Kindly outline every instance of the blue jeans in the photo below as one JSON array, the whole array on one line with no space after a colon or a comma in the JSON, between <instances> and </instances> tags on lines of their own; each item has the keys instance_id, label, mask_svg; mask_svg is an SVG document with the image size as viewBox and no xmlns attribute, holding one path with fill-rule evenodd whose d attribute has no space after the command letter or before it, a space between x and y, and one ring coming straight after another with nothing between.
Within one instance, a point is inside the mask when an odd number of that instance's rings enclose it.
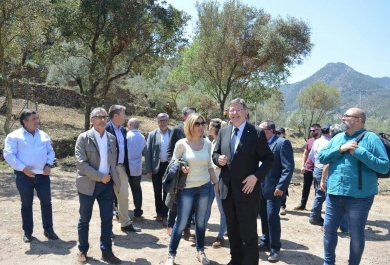
<instances>
[{"instance_id":1,"label":"blue jeans","mask_svg":"<svg viewBox=\"0 0 390 265\"><path fill-rule=\"evenodd\" d=\"M78 247L80 252L88 252L89 248L88 236L89 234L89 225L92 215L94 203L96 199L99 205L101 222L101 226L100 247L103 254L112 253L112 244L111 240L112 224L113 201L114 199L113 186L113 182L112 180L106 184L100 182L96 182L94 191L92 197L84 194L78 193L79 197L79 202L80 206L79 210L80 216L78 223L78 235L79 243Z\"/></svg>"},{"instance_id":2,"label":"blue jeans","mask_svg":"<svg viewBox=\"0 0 390 265\"><path fill-rule=\"evenodd\" d=\"M210 191L209 204L207 209L206 218L206 224L208 224L211 214L211 210L214 199L215 198L216 198L218 209L220 213L220 223L219 221L220 226L219 231L217 237L219 238L223 238L226 231L226 218L223 210L222 203L221 199L218 194L215 193L215 188L211 181L210 184L211 186Z\"/></svg>"},{"instance_id":3,"label":"blue jeans","mask_svg":"<svg viewBox=\"0 0 390 265\"><path fill-rule=\"evenodd\" d=\"M262 242L260 244L269 245L272 251L280 251L281 245L281 229L280 214L279 216L281 201L281 197L277 198L279 199L268 200L262 197L260 201L260 209L259 213L261 220L262 231L262 235L260 239Z\"/></svg>"},{"instance_id":4,"label":"blue jeans","mask_svg":"<svg viewBox=\"0 0 390 265\"><path fill-rule=\"evenodd\" d=\"M210 192L210 185L211 184L207 183L199 187L187 188L179 191L177 197L177 220L173 228L169 245L169 253L174 256L176 255L176 251L180 241L182 233L186 226L189 217L191 213L192 206L195 205L195 222L196 226L195 230L196 234L196 251L203 251L204 247L206 224L206 213L209 200Z\"/></svg>"},{"instance_id":5,"label":"blue jeans","mask_svg":"<svg viewBox=\"0 0 390 265\"><path fill-rule=\"evenodd\" d=\"M134 212L134 216L138 217L142 216L143 212L142 207L142 197L141 180L141 176L129 176L129 182L132 193L133 200L135 207Z\"/></svg>"},{"instance_id":6,"label":"blue jeans","mask_svg":"<svg viewBox=\"0 0 390 265\"><path fill-rule=\"evenodd\" d=\"M374 200L374 195L367 198L356 198L345 196L337 196L328 194L327 197L325 218L324 225L324 235L323 239L324 247L324 265L331 265L335 264L335 251L337 244L338 237L337 234L337 230L340 224L343 214L347 216L349 222L350 240L350 246L349 265L358 265L360 262L362 254L364 249L365 243L364 231L370 209Z\"/></svg>"},{"instance_id":7,"label":"blue jeans","mask_svg":"<svg viewBox=\"0 0 390 265\"><path fill-rule=\"evenodd\" d=\"M33 234L33 209L34 189L36 190L38 198L39 198L41 207L41 213L43 228L44 230L48 230L53 227L52 210L51 196L50 181L50 176L40 174L36 174L34 178L30 178L20 171L14 171L16 186L19 192L21 201L21 207L22 225L23 229L26 234Z\"/></svg>"},{"instance_id":8,"label":"blue jeans","mask_svg":"<svg viewBox=\"0 0 390 265\"><path fill-rule=\"evenodd\" d=\"M175 200L173 208L169 210L168 215L167 223L167 227L171 227L173 228L175 224L177 215L177 203ZM192 206L191 210L191 214L189 215L186 227L187 228L189 229L191 227L191 223L192 217L194 213L194 206Z\"/></svg>"},{"instance_id":9,"label":"blue jeans","mask_svg":"<svg viewBox=\"0 0 390 265\"><path fill-rule=\"evenodd\" d=\"M322 206L326 198L326 193L320 189L320 184L323 170L316 167L314 169L313 176L315 191L315 198L313 202L312 211L311 209L310 219L314 221L318 221L322 220L321 214L322 208Z\"/></svg>"}]
</instances>

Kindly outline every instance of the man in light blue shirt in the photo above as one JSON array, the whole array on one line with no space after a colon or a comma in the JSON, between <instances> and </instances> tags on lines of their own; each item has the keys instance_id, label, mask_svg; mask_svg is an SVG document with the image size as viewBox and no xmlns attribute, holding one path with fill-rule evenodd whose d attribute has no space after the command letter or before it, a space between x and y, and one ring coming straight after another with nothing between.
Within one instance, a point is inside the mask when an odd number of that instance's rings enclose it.
<instances>
[{"instance_id":1,"label":"man in light blue shirt","mask_svg":"<svg viewBox=\"0 0 390 265\"><path fill-rule=\"evenodd\" d=\"M4 157L7 162L14 170L16 186L20 194L21 202L21 211L24 234L23 241L27 243L32 241L33 225L33 209L32 209L34 193L34 188L40 201L43 226L45 236L50 239L59 239L53 229L52 209L50 183L50 175L55 155L49 136L44 132L39 130L39 117L36 111L25 109L20 116L20 122L22 127L8 134L5 140L5 146L3 151Z\"/></svg>"},{"instance_id":2,"label":"man in light blue shirt","mask_svg":"<svg viewBox=\"0 0 390 265\"><path fill-rule=\"evenodd\" d=\"M130 171L129 182L132 193L134 205L135 205L134 214L134 220L141 219L143 214L142 205L142 191L140 181L141 183L142 167L142 152L146 145L146 141L145 138L138 130L140 124L139 120L135 118L131 118L128 122L128 128L129 130L126 137L127 139L127 144L129 167Z\"/></svg>"},{"instance_id":3,"label":"man in light blue shirt","mask_svg":"<svg viewBox=\"0 0 390 265\"><path fill-rule=\"evenodd\" d=\"M364 250L365 241L364 232L369 212L375 196L378 192L376 171L383 174L388 172L389 168L389 160L384 146L378 136L371 132L367 132L359 143L359 145L356 141L357 136L365 130L364 125L366 120L366 116L363 110L356 108L351 108L342 116L343 124L346 128L346 132L337 134L321 151L318 156L320 163L325 164L329 164L327 187L326 210L324 224L324 265L335 264L335 251L337 244L337 230L343 215L347 215L349 223L350 239L350 246L349 265L355 265L359 264ZM361 163L362 184L359 188L359 163Z\"/></svg>"}]
</instances>

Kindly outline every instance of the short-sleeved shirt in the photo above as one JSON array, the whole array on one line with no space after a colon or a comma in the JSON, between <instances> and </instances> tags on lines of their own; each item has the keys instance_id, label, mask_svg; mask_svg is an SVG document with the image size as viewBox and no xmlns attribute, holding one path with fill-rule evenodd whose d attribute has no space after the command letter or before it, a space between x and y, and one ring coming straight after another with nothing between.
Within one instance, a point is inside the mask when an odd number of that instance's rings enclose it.
<instances>
[{"instance_id":1,"label":"short-sleeved shirt","mask_svg":"<svg viewBox=\"0 0 390 265\"><path fill-rule=\"evenodd\" d=\"M304 166L304 169L307 171L314 171L314 163L308 156L312 148L313 144L315 140L315 138L313 137L309 139L308 139L306 144L305 146L305 150L307 150L307 158L306 162Z\"/></svg>"},{"instance_id":2,"label":"short-sleeved shirt","mask_svg":"<svg viewBox=\"0 0 390 265\"><path fill-rule=\"evenodd\" d=\"M185 139L181 139L176 143L172 159L176 159L183 158L187 163L190 169L187 176L186 184L185 188L190 188L199 187L205 184L210 181L210 175L208 170L214 167L213 166L211 160L211 142L204 138L204 144L202 150L194 150L188 145L186 137Z\"/></svg>"}]
</instances>

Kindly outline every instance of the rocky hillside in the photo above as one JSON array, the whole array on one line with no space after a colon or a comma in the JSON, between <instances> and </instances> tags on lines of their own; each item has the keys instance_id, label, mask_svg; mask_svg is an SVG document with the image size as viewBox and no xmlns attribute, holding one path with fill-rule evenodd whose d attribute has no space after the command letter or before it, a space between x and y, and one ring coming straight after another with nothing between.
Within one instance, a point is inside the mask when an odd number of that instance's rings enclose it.
<instances>
[{"instance_id":1,"label":"rocky hillside","mask_svg":"<svg viewBox=\"0 0 390 265\"><path fill-rule=\"evenodd\" d=\"M285 111L291 111L297 109L296 97L300 91L315 81L323 81L324 83L338 87L340 91L342 99L342 104L340 108L340 111L356 106L361 106L367 113L381 115L390 115L390 77L375 78L358 72L344 63L330 63L308 78L299 82L281 86L280 89L284 93L285 101Z\"/></svg>"}]
</instances>

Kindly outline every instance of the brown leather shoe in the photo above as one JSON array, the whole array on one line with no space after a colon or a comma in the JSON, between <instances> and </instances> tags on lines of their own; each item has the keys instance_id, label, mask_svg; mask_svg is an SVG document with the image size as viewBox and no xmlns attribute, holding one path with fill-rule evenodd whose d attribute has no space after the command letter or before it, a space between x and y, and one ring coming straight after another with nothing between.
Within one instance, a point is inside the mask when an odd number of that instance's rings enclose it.
<instances>
[{"instance_id":1,"label":"brown leather shoe","mask_svg":"<svg viewBox=\"0 0 390 265\"><path fill-rule=\"evenodd\" d=\"M163 226L167 226L167 217L162 217L162 222Z\"/></svg>"},{"instance_id":2,"label":"brown leather shoe","mask_svg":"<svg viewBox=\"0 0 390 265\"><path fill-rule=\"evenodd\" d=\"M120 262L122 261L118 258L111 252L112 253L102 254L102 259L105 261L116 264L122 263Z\"/></svg>"},{"instance_id":3,"label":"brown leather shoe","mask_svg":"<svg viewBox=\"0 0 390 265\"><path fill-rule=\"evenodd\" d=\"M217 237L215 241L212 245L213 248L219 248L223 246L224 244L224 238L221 238Z\"/></svg>"},{"instance_id":4,"label":"brown leather shoe","mask_svg":"<svg viewBox=\"0 0 390 265\"><path fill-rule=\"evenodd\" d=\"M157 222L161 222L162 220L162 216L161 215L158 215L154 216L154 217Z\"/></svg>"},{"instance_id":5,"label":"brown leather shoe","mask_svg":"<svg viewBox=\"0 0 390 265\"><path fill-rule=\"evenodd\" d=\"M192 235L190 229L191 228L185 228L183 232L184 239L187 241L194 242L194 243L196 242L196 238L195 235Z\"/></svg>"},{"instance_id":6,"label":"brown leather shoe","mask_svg":"<svg viewBox=\"0 0 390 265\"><path fill-rule=\"evenodd\" d=\"M183 232L184 239L187 241L189 241L189 239L191 235L190 228L185 228Z\"/></svg>"},{"instance_id":7,"label":"brown leather shoe","mask_svg":"<svg viewBox=\"0 0 390 265\"><path fill-rule=\"evenodd\" d=\"M87 253L85 252L79 252L77 255L77 259L79 263L86 263L88 258L87 255Z\"/></svg>"},{"instance_id":8,"label":"brown leather shoe","mask_svg":"<svg viewBox=\"0 0 390 265\"><path fill-rule=\"evenodd\" d=\"M167 233L170 237L172 232L172 227L167 227Z\"/></svg>"}]
</instances>

